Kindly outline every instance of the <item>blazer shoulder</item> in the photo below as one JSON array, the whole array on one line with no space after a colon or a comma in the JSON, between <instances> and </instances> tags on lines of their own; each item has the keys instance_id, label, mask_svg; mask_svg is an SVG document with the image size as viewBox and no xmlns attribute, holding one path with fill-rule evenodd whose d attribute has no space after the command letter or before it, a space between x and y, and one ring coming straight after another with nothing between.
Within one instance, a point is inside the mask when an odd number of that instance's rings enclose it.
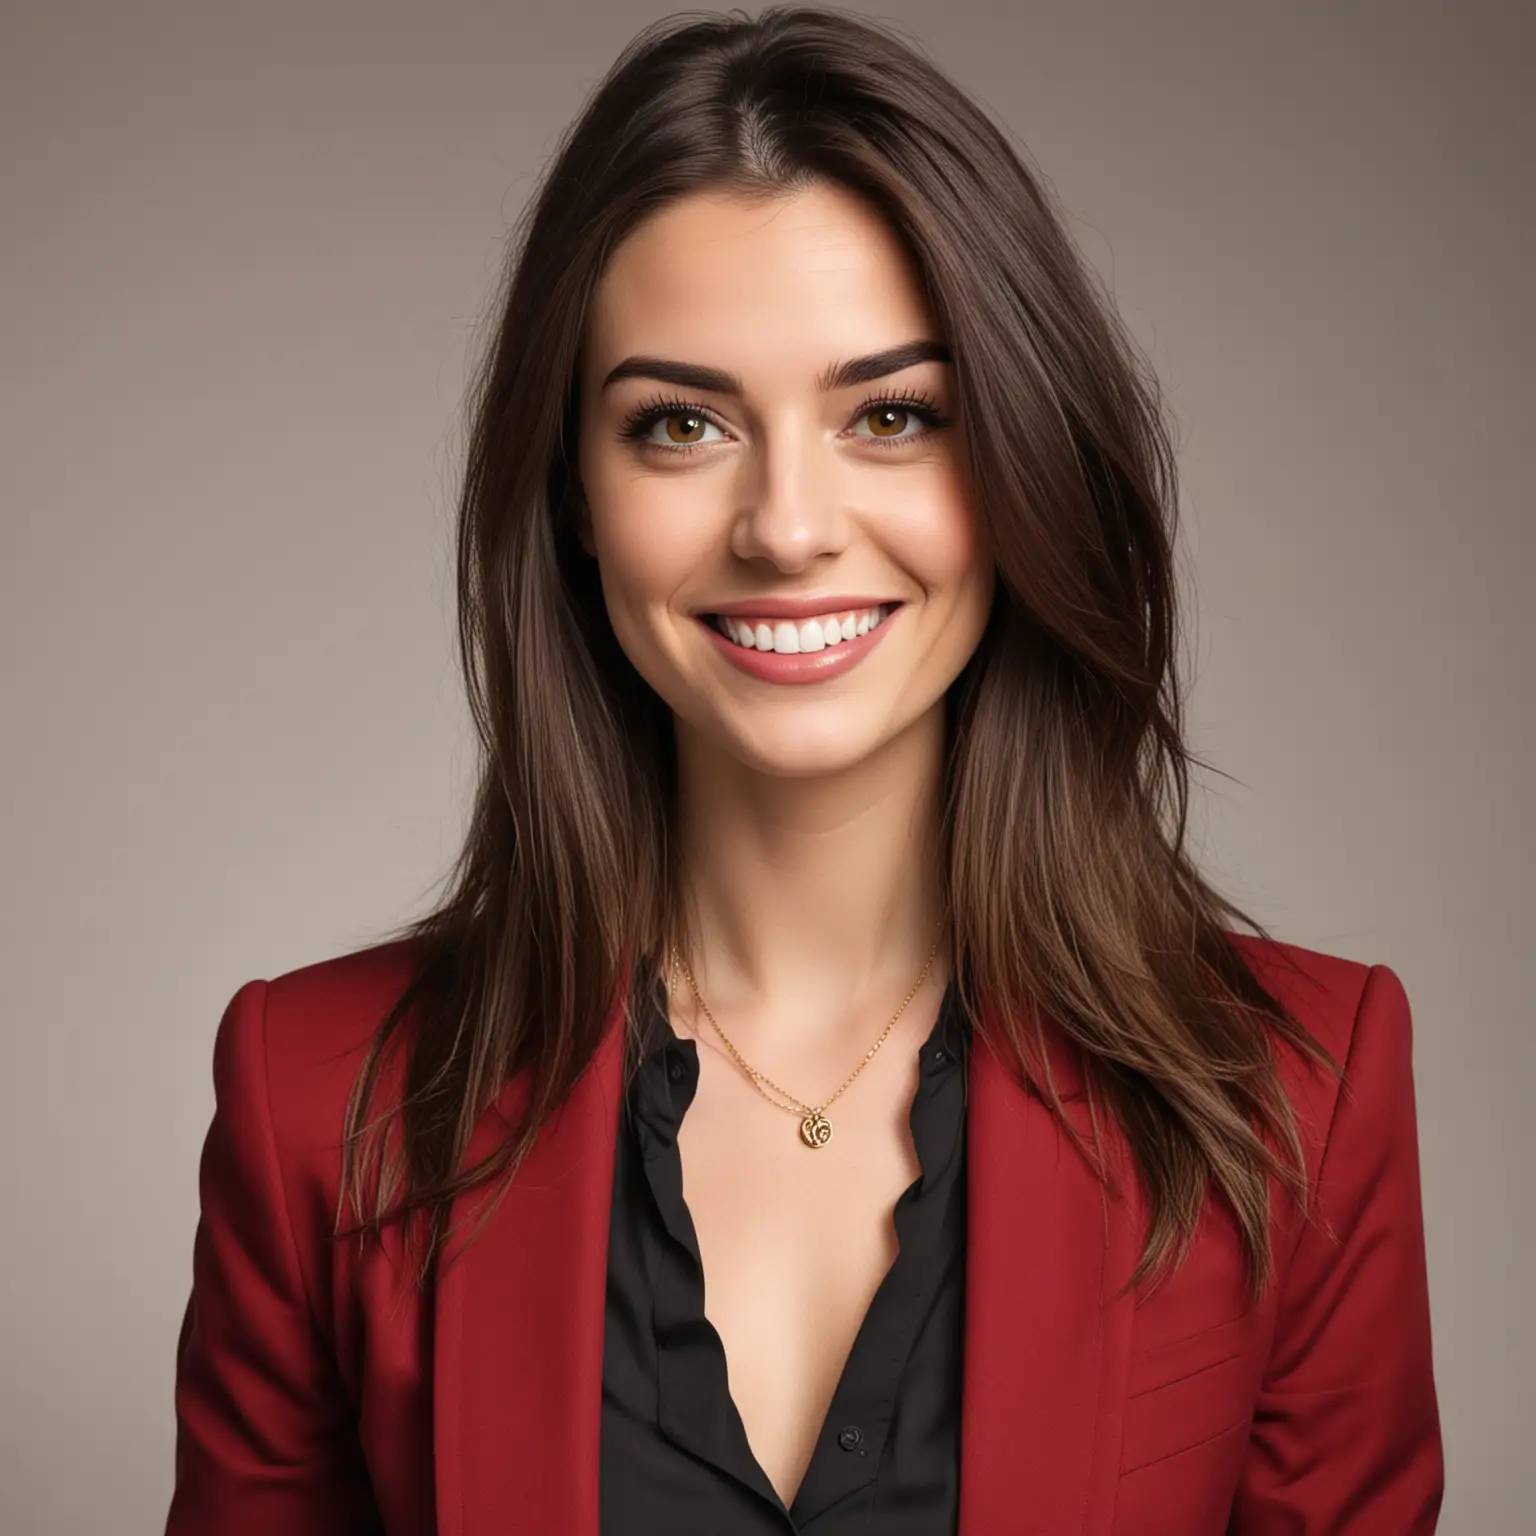
<instances>
[{"instance_id":1,"label":"blazer shoulder","mask_svg":"<svg viewBox=\"0 0 1536 1536\"><path fill-rule=\"evenodd\" d=\"M1362 1102L1383 1115L1412 1099L1412 1021L1410 1004L1401 980L1389 965L1363 962L1285 942L1231 932L1232 939L1259 980L1329 1054L1342 1071L1341 1081L1304 1059L1293 1046L1277 1052L1277 1068L1295 1111L1310 1165L1318 1163L1336 1125L1341 1103Z\"/></svg>"},{"instance_id":2,"label":"blazer shoulder","mask_svg":"<svg viewBox=\"0 0 1536 1536\"><path fill-rule=\"evenodd\" d=\"M389 941L286 971L268 980L250 980L240 986L224 1009L214 1045L215 1090L220 1114L242 1138L256 1136L254 1114L264 1121L298 1221L299 1207L312 1206L317 1212L334 1203L339 1177L341 1144L347 1100L376 1032L415 974L419 945L410 939Z\"/></svg>"},{"instance_id":3,"label":"blazer shoulder","mask_svg":"<svg viewBox=\"0 0 1536 1536\"><path fill-rule=\"evenodd\" d=\"M1227 935L1259 981L1342 1067L1348 1056L1354 1029L1373 972L1386 972L1388 968L1291 943L1233 931Z\"/></svg>"},{"instance_id":4,"label":"blazer shoulder","mask_svg":"<svg viewBox=\"0 0 1536 1536\"><path fill-rule=\"evenodd\" d=\"M375 1032L413 978L419 958L419 946L412 940L393 940L312 963L279 974L267 982L267 1031L269 1057L274 1073L288 1067L311 1069L326 1060L344 1056L360 1058Z\"/></svg>"}]
</instances>

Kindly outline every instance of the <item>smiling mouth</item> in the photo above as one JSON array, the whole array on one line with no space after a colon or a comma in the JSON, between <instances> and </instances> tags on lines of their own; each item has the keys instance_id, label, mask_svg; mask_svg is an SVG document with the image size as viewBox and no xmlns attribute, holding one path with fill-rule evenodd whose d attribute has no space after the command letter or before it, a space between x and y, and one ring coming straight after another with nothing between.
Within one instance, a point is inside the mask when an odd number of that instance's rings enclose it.
<instances>
[{"instance_id":1,"label":"smiling mouth","mask_svg":"<svg viewBox=\"0 0 1536 1536\"><path fill-rule=\"evenodd\" d=\"M879 627L901 604L887 603L871 607L838 611L799 620L713 614L701 615L710 626L741 649L789 655L820 651L860 637Z\"/></svg>"}]
</instances>

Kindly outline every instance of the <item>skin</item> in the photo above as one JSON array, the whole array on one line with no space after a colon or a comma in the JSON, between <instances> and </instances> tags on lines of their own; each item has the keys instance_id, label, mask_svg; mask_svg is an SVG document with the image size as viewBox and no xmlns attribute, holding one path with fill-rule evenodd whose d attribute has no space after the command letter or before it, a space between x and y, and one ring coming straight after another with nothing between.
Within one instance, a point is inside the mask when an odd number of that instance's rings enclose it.
<instances>
[{"instance_id":1,"label":"skin","mask_svg":"<svg viewBox=\"0 0 1536 1536\"><path fill-rule=\"evenodd\" d=\"M838 363L939 333L903 247L869 204L842 188L820 185L774 200L700 193L665 206L616 249L595 293L581 360L582 541L598 562L608 614L626 654L676 717L684 881L695 917L690 963L709 1008L748 1062L803 1101L820 1104L858 1065L913 984L932 946L940 911L934 878L945 693L981 639L995 580L969 494L950 363L925 360L873 381L822 392L817 381ZM726 1347L732 1393L756 1456L788 1505L803 1475L857 1328L896 1251L891 1207L919 1171L908 1124L919 1047L931 1029L949 969L942 952L883 1045L830 1112L835 1138L814 1153L800 1144L797 1120L761 1097L681 984L671 1004L674 1028L699 1042L700 1086L679 1137L686 1191L708 1277L706 1311ZM857 593L902 603L880 643L843 676L801 686L762 681L729 665L696 616L727 600ZM741 380L740 396L608 373L634 355L724 368ZM625 418L657 399L688 407L645 427L646 443L623 437ZM946 425L869 399L916 390L931 398Z\"/></svg>"}]
</instances>

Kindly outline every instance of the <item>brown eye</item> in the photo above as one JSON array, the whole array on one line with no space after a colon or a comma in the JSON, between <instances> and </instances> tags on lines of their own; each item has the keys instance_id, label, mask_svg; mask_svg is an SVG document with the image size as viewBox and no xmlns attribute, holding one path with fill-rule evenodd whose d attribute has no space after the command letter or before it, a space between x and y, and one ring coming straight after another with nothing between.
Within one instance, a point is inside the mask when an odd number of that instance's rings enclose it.
<instances>
[{"instance_id":1,"label":"brown eye","mask_svg":"<svg viewBox=\"0 0 1536 1536\"><path fill-rule=\"evenodd\" d=\"M641 406L623 421L619 434L622 439L634 443L643 451L686 453L697 447L710 446L713 441L725 440L723 431L705 412L682 401L660 400ZM666 440L653 436L655 429L665 423ZM702 435L711 428L718 434L715 440Z\"/></svg>"},{"instance_id":2,"label":"brown eye","mask_svg":"<svg viewBox=\"0 0 1536 1536\"><path fill-rule=\"evenodd\" d=\"M892 405L886 405L874 408L866 413L865 420L873 424L872 431L876 437L900 436L908 420L908 411L903 407Z\"/></svg>"},{"instance_id":3,"label":"brown eye","mask_svg":"<svg viewBox=\"0 0 1536 1536\"><path fill-rule=\"evenodd\" d=\"M671 441L680 445L687 445L697 442L704 429L708 424L703 417L695 413L673 413L665 418L668 437ZM686 423L685 427L679 432L676 423Z\"/></svg>"}]
</instances>

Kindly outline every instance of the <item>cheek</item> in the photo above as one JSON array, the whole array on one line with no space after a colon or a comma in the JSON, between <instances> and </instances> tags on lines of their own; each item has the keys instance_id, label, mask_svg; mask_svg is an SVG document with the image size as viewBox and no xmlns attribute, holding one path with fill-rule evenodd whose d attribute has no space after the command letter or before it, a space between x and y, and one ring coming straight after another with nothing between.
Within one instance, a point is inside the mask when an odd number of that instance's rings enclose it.
<instances>
[{"instance_id":1,"label":"cheek","mask_svg":"<svg viewBox=\"0 0 1536 1536\"><path fill-rule=\"evenodd\" d=\"M691 623L685 616L689 593L712 564L716 520L709 513L713 500L658 481L632 480L618 486L600 486L589 494L592 530L605 604L615 635L637 671L661 692L681 662L682 624Z\"/></svg>"},{"instance_id":2,"label":"cheek","mask_svg":"<svg viewBox=\"0 0 1536 1536\"><path fill-rule=\"evenodd\" d=\"M899 544L902 563L936 605L963 604L990 585L991 560L981 528L963 482L951 475L944 483L930 488L930 493L914 503L892 532Z\"/></svg>"},{"instance_id":3,"label":"cheek","mask_svg":"<svg viewBox=\"0 0 1536 1536\"><path fill-rule=\"evenodd\" d=\"M707 530L701 518L689 515L688 501L654 483L639 482L610 488L601 487L591 501L591 514L596 553L609 598L635 610L666 602L701 565L708 546Z\"/></svg>"}]
</instances>

